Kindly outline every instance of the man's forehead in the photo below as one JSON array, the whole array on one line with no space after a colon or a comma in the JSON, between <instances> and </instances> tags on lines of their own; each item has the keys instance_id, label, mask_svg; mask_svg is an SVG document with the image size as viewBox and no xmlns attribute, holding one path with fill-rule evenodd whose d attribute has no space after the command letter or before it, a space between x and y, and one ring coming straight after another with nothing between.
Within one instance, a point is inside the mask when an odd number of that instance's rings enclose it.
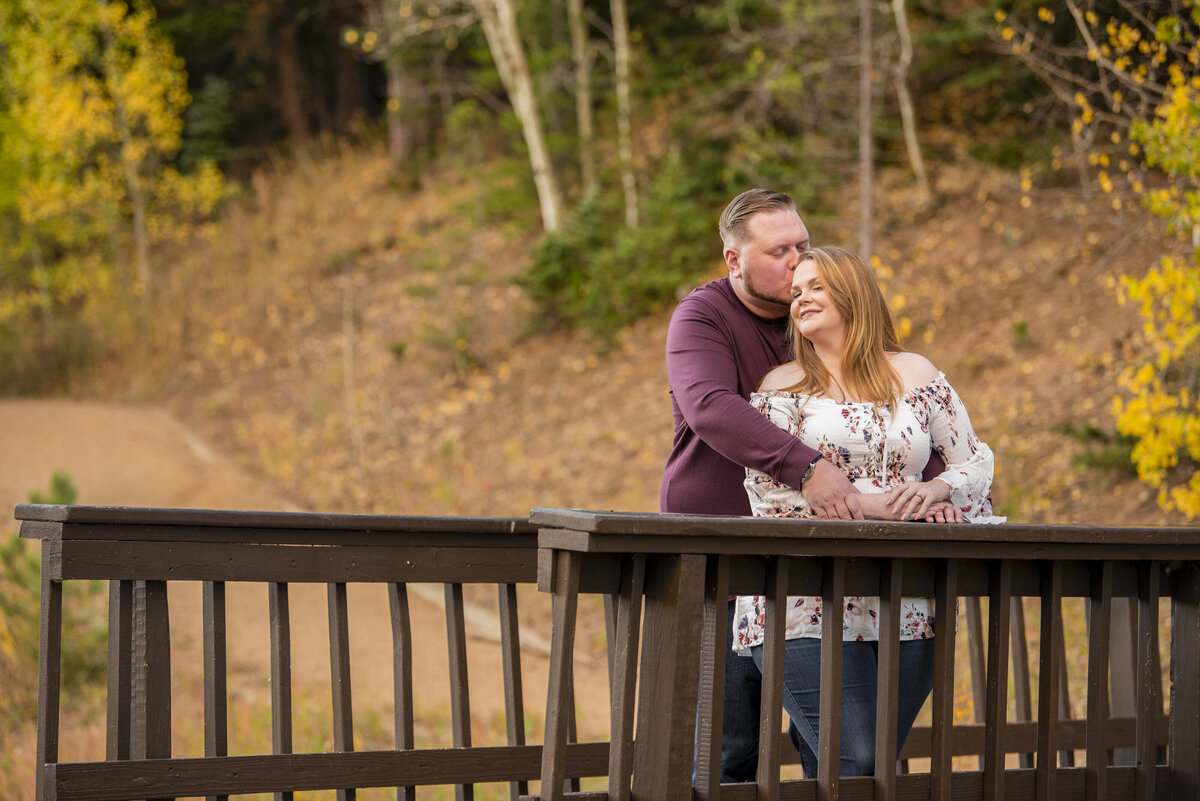
<instances>
[{"instance_id":1,"label":"man's forehead","mask_svg":"<svg viewBox=\"0 0 1200 801\"><path fill-rule=\"evenodd\" d=\"M780 239L790 242L797 236L803 239L808 239L808 233L797 211L788 209L757 213L747 221L747 230L751 238L756 240L771 239Z\"/></svg>"}]
</instances>

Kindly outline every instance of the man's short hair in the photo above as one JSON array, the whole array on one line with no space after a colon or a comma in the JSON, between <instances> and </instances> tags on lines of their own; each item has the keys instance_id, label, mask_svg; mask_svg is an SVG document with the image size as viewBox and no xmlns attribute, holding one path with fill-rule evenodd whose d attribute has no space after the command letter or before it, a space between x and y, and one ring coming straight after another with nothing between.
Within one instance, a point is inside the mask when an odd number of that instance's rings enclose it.
<instances>
[{"instance_id":1,"label":"man's short hair","mask_svg":"<svg viewBox=\"0 0 1200 801\"><path fill-rule=\"evenodd\" d=\"M728 204L719 219L719 233L725 246L740 245L744 242L748 233L748 222L755 214L790 210L795 211L796 207L793 199L787 194L766 189L754 188L741 193Z\"/></svg>"}]
</instances>

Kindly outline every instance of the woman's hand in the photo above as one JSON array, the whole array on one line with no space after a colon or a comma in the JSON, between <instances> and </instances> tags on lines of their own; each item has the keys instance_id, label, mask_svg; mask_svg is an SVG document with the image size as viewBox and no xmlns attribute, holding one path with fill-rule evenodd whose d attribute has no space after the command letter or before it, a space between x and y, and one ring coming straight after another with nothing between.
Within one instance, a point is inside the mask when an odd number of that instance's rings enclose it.
<instances>
[{"instance_id":1,"label":"woman's hand","mask_svg":"<svg viewBox=\"0 0 1200 801\"><path fill-rule=\"evenodd\" d=\"M947 483L938 479L933 479L927 482L911 481L895 486L884 493L888 509L896 516L892 519L905 520L915 520L926 519L930 516L935 504L945 503L950 500L952 490ZM948 522L943 519L936 522ZM942 514L946 513L943 507Z\"/></svg>"},{"instance_id":2,"label":"woman's hand","mask_svg":"<svg viewBox=\"0 0 1200 801\"><path fill-rule=\"evenodd\" d=\"M960 508L949 502L940 502L932 505L928 515L924 518L925 522L938 523L962 523L964 518Z\"/></svg>"}]
</instances>

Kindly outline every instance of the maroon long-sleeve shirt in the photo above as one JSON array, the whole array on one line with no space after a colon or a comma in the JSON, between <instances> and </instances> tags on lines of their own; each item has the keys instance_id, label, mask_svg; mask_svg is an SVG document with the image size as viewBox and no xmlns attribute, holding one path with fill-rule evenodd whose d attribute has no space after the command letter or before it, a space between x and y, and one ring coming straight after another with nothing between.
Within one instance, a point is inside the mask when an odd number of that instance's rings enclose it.
<instances>
[{"instance_id":1,"label":"maroon long-sleeve shirt","mask_svg":"<svg viewBox=\"0 0 1200 801\"><path fill-rule=\"evenodd\" d=\"M746 466L755 468L790 486L800 487L802 475L818 453L750 407L749 398L768 371L792 358L786 316L771 320L754 315L736 296L727 277L698 287L681 301L674 312L667 333L666 356L675 425L672 451L667 461L660 493L660 509L664 512L723 515L750 515L750 505L743 484ZM943 467L938 459L933 474L938 475Z\"/></svg>"}]
</instances>

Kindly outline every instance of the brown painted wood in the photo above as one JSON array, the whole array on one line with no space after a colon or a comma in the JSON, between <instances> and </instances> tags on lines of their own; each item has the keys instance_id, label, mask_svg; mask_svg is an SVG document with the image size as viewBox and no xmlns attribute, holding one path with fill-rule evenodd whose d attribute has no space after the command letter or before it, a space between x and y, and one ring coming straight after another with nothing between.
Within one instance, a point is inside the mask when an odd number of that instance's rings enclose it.
<instances>
[{"instance_id":1,"label":"brown painted wood","mask_svg":"<svg viewBox=\"0 0 1200 801\"><path fill-rule=\"evenodd\" d=\"M110 581L109 585L107 678L106 725L106 758L110 760L130 759L130 727L132 672L133 583L129 581Z\"/></svg>"},{"instance_id":2,"label":"brown painted wood","mask_svg":"<svg viewBox=\"0 0 1200 801\"><path fill-rule=\"evenodd\" d=\"M958 561L949 559L939 562L935 603L935 650L931 737L931 801L951 801L953 752L955 646L957 619L951 616L951 610L957 611L958 575ZM909 743L913 737L910 731Z\"/></svg>"},{"instance_id":3,"label":"brown painted wood","mask_svg":"<svg viewBox=\"0 0 1200 801\"><path fill-rule=\"evenodd\" d=\"M49 580L46 565L43 561L40 591L38 699L37 764L41 766L58 762L60 711L61 648L62 624L62 586L60 582ZM48 801L54 797L54 787L46 785L40 770L36 782L35 792L38 801Z\"/></svg>"},{"instance_id":4,"label":"brown painted wood","mask_svg":"<svg viewBox=\"0 0 1200 801\"><path fill-rule=\"evenodd\" d=\"M330 654L333 739L333 747L336 752L350 752L354 751L351 668L350 664L347 589L345 582L333 582L328 584L328 623ZM337 788L337 801L354 801L356 784Z\"/></svg>"},{"instance_id":5,"label":"brown painted wood","mask_svg":"<svg viewBox=\"0 0 1200 801\"><path fill-rule=\"evenodd\" d=\"M1140 563L1141 577L1137 604L1138 614L1138 632L1137 655L1139 669L1137 679L1137 714L1135 792L1135 801L1150 801L1155 793L1156 742L1154 737L1157 721L1162 714L1161 697L1161 676L1158 663L1158 607L1160 588L1160 564L1154 561Z\"/></svg>"},{"instance_id":6,"label":"brown painted wood","mask_svg":"<svg viewBox=\"0 0 1200 801\"><path fill-rule=\"evenodd\" d=\"M392 582L389 586L389 605L393 650L394 732L397 751L415 748L413 692L413 651L410 612L406 584ZM413 785L403 785L396 788L397 801L415 801L416 791Z\"/></svg>"},{"instance_id":7,"label":"brown painted wood","mask_svg":"<svg viewBox=\"0 0 1200 801\"><path fill-rule=\"evenodd\" d=\"M1114 570L1114 585L1112 602L1110 643L1114 645L1110 654L1110 706L1113 716L1135 717L1137 713L1136 695L1137 675L1137 608L1136 599L1138 592L1137 577L1133 583L1132 591L1123 590L1117 586L1116 564ZM1136 749L1130 745L1114 749L1113 764L1132 766L1136 764ZM1137 569L1137 563L1125 566Z\"/></svg>"},{"instance_id":8,"label":"brown painted wood","mask_svg":"<svg viewBox=\"0 0 1200 801\"><path fill-rule=\"evenodd\" d=\"M224 582L204 582L202 592L204 682L204 701L205 757L228 756L227 665L226 621L225 587ZM223 801L227 796L209 796L207 801Z\"/></svg>"},{"instance_id":9,"label":"brown painted wood","mask_svg":"<svg viewBox=\"0 0 1200 801\"><path fill-rule=\"evenodd\" d=\"M465 612L461 583L446 583L444 589L446 622L451 706L451 723L453 743L456 748L469 748L471 744L468 665L466 647ZM455 786L456 801L472 801L474 790L473 784L460 783Z\"/></svg>"},{"instance_id":10,"label":"brown painted wood","mask_svg":"<svg viewBox=\"0 0 1200 801\"><path fill-rule=\"evenodd\" d=\"M522 518L442 517L390 515L338 514L305 512L184 509L72 505L17 504L13 516L20 521L105 525L125 525L147 530L160 525L173 529L192 528L225 532L211 536L227 536L232 532L262 529L279 532L331 533L335 535L331 542L341 540L348 530L383 535L397 533L436 534L440 540L456 534L514 536L536 534L537 526ZM188 539L199 539L189 534Z\"/></svg>"},{"instance_id":11,"label":"brown painted wood","mask_svg":"<svg viewBox=\"0 0 1200 801\"><path fill-rule=\"evenodd\" d=\"M743 533L766 539L905 540L916 542L968 542L962 525L863 521L832 521L642 513L543 508L531 509L530 522L542 528L539 542L549 531L589 535L590 551L600 547L608 535L631 536L647 544L645 553L657 552L655 536L687 533L688 537L741 540ZM1200 546L1200 531L1193 527L1134 527L1052 526L1010 524L989 533L988 541L995 543L1078 544L1097 547L1119 544L1179 545ZM978 546L983 541L973 532L970 536Z\"/></svg>"},{"instance_id":12,"label":"brown painted wood","mask_svg":"<svg viewBox=\"0 0 1200 801\"><path fill-rule=\"evenodd\" d=\"M1196 666L1200 665L1200 563L1188 562L1176 567L1176 595L1173 600L1171 619L1171 686L1169 732L1167 755L1170 768L1170 801L1186 801L1200 797L1200 726L1200 684L1196 675Z\"/></svg>"},{"instance_id":13,"label":"brown painted wood","mask_svg":"<svg viewBox=\"0 0 1200 801\"><path fill-rule=\"evenodd\" d=\"M330 790L352 784L361 787L386 787L407 783L424 786L466 782L502 782L537 779L542 749L537 745L403 751L375 751L171 759L160 759L49 765L44 773L58 801L121 801L146 795L174 794L180 797L268 793L282 789L290 792ZM603 776L606 769L609 751L606 743L568 744L563 767L578 776Z\"/></svg>"},{"instance_id":14,"label":"brown painted wood","mask_svg":"<svg viewBox=\"0 0 1200 801\"><path fill-rule=\"evenodd\" d=\"M1089 606L1088 636L1087 713L1086 750L1086 794L1088 801L1105 801L1108 797L1107 779L1108 771L1107 720L1109 716L1108 694L1110 643L1109 637L1112 606L1112 581L1113 565L1110 561L1093 562L1093 588Z\"/></svg>"},{"instance_id":15,"label":"brown painted wood","mask_svg":"<svg viewBox=\"0 0 1200 801\"><path fill-rule=\"evenodd\" d=\"M552 634L545 721L544 750L540 772L542 797L548 801L557 801L562 798L565 773L568 727L564 706L567 701L573 662L581 555L570 552L557 552L551 562L553 595L552 600ZM539 576L539 585L544 580Z\"/></svg>"},{"instance_id":16,"label":"brown painted wood","mask_svg":"<svg viewBox=\"0 0 1200 801\"><path fill-rule=\"evenodd\" d=\"M1056 762L1057 752L1054 736L1060 705L1062 651L1057 647L1062 631L1061 588L1061 567L1059 562L1053 561L1043 565L1043 582L1041 598L1039 649L1038 734L1037 766L1035 784L1037 798L1041 801L1053 801L1057 796L1056 782L1058 774Z\"/></svg>"},{"instance_id":17,"label":"brown painted wood","mask_svg":"<svg viewBox=\"0 0 1200 801\"><path fill-rule=\"evenodd\" d=\"M964 591L967 588L961 588L969 597L964 598L964 605L966 609L968 644L968 658L971 681L973 710L975 723L983 724L987 716L987 678L986 637L983 631L981 598ZM981 751L980 756L982 767L984 756ZM990 585L990 574L987 579Z\"/></svg>"},{"instance_id":18,"label":"brown painted wood","mask_svg":"<svg viewBox=\"0 0 1200 801\"><path fill-rule=\"evenodd\" d=\"M840 745L841 723L842 655L845 583L845 560L840 558L826 559L824 567L822 618L820 696L820 729L818 733L818 778L817 801L840 801Z\"/></svg>"},{"instance_id":19,"label":"brown painted wood","mask_svg":"<svg viewBox=\"0 0 1200 801\"><path fill-rule=\"evenodd\" d=\"M502 665L505 698L507 746L525 745L525 719L521 661L517 587L513 584L499 584L498 589L498 607L500 616ZM528 794L528 783L524 781L510 782L510 799L516 801L520 796ZM411 676L409 682L409 707L411 710Z\"/></svg>"},{"instance_id":20,"label":"brown painted wood","mask_svg":"<svg viewBox=\"0 0 1200 801\"><path fill-rule=\"evenodd\" d=\"M980 754L984 750L986 738L986 727L981 724L967 724L953 727L952 755ZM1006 753L1020 753L1024 751L1036 751L1038 734L1036 720L1024 723L1008 722L1005 731ZM1085 748L1087 720L1059 720L1055 726L1054 740L1063 748ZM932 752L932 729L927 726L917 726L912 729L901 754L901 759L927 758ZM1106 744L1109 748L1134 742L1136 723L1135 718L1119 718L1106 721ZM1167 741L1167 727L1165 718L1160 721L1156 732L1159 745L1165 745Z\"/></svg>"},{"instance_id":21,"label":"brown painted wood","mask_svg":"<svg viewBox=\"0 0 1200 801\"><path fill-rule=\"evenodd\" d=\"M699 710L695 794L697 801L717 801L721 795L721 741L722 737L726 655L730 647L729 612L730 608L729 591L730 557L724 555L710 557L706 566L705 591L698 706Z\"/></svg>"},{"instance_id":22,"label":"brown painted wood","mask_svg":"<svg viewBox=\"0 0 1200 801\"><path fill-rule=\"evenodd\" d=\"M509 581L532 582L537 574L533 551L491 548L449 548L438 546L403 548L374 548L367 546L298 547L287 545L187 542L141 542L133 540L86 540L62 542L61 579L124 579L145 580L170 575L173 580L202 580L294 582L320 582L465 581L495 583Z\"/></svg>"},{"instance_id":23,"label":"brown painted wood","mask_svg":"<svg viewBox=\"0 0 1200 801\"><path fill-rule=\"evenodd\" d=\"M780 768L779 739L776 735L782 724L782 704L784 673L787 596L791 560L786 556L768 560L764 596L765 603L764 640L762 648L762 689L760 703L759 746L756 775L757 801L776 801L779 796Z\"/></svg>"},{"instance_id":24,"label":"brown painted wood","mask_svg":"<svg viewBox=\"0 0 1200 801\"><path fill-rule=\"evenodd\" d=\"M271 697L272 711L272 748L274 754L290 754L293 749L292 715L290 617L289 588L286 583L273 583L268 585L268 600L270 639ZM275 793L275 801L292 801L293 795L290 791Z\"/></svg>"},{"instance_id":25,"label":"brown painted wood","mask_svg":"<svg viewBox=\"0 0 1200 801\"><path fill-rule=\"evenodd\" d=\"M635 555L628 558L620 594L613 605L616 616L614 630L613 671L610 675L611 712L610 727L612 743L609 755L609 801L627 801L631 798L637 668L643 595L645 586L646 556Z\"/></svg>"},{"instance_id":26,"label":"brown painted wood","mask_svg":"<svg viewBox=\"0 0 1200 801\"><path fill-rule=\"evenodd\" d=\"M880 600L877 689L875 768L874 781L876 798L894 798L896 777L899 677L899 638L901 603L901 591L904 573L904 561L890 560L883 564L878 593Z\"/></svg>"},{"instance_id":27,"label":"brown painted wood","mask_svg":"<svg viewBox=\"0 0 1200 801\"><path fill-rule=\"evenodd\" d=\"M984 776L984 801L1000 801L1005 798L1004 787L1005 728L1007 711L1008 657L1011 585L1011 563L1007 560L999 560L993 567L991 591L989 597L989 615L987 661L987 693L985 727Z\"/></svg>"},{"instance_id":28,"label":"brown painted wood","mask_svg":"<svg viewBox=\"0 0 1200 801\"><path fill-rule=\"evenodd\" d=\"M1023 600L1015 595L1010 601L1011 638L1010 636L1011 660L1013 667L1013 690L1015 705L1015 720L1019 722L1033 721L1031 683L1029 667L1030 663ZM1022 768L1034 768L1034 755L1030 752L1020 752L1018 765Z\"/></svg>"},{"instance_id":29,"label":"brown painted wood","mask_svg":"<svg viewBox=\"0 0 1200 801\"><path fill-rule=\"evenodd\" d=\"M634 750L633 797L665 801L690 801L696 725L700 638L704 590L705 556L683 555L658 555L648 562L637 719L637 746Z\"/></svg>"}]
</instances>

